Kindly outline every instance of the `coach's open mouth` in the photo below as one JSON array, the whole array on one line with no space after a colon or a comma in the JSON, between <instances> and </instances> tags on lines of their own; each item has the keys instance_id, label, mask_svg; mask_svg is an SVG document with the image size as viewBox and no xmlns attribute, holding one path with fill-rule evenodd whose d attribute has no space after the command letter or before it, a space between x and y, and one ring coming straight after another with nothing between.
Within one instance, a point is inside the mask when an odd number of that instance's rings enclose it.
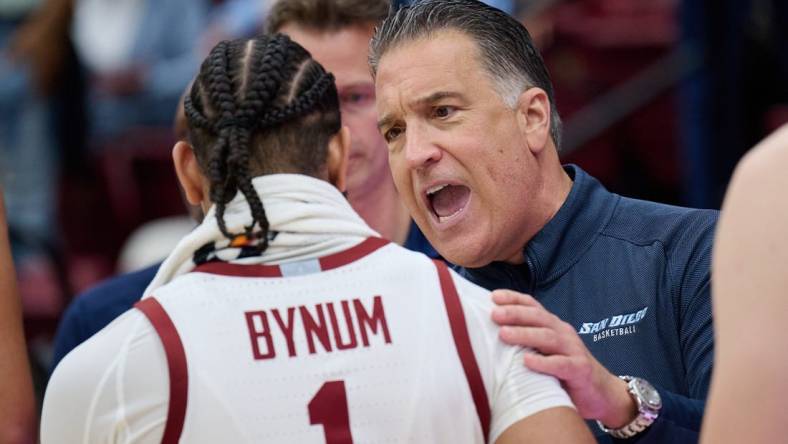
<instances>
[{"instance_id":1,"label":"coach's open mouth","mask_svg":"<svg viewBox=\"0 0 788 444\"><path fill-rule=\"evenodd\" d=\"M445 222L461 212L468 203L470 196L470 189L463 185L441 184L432 187L427 190L426 196L433 213L439 222Z\"/></svg>"}]
</instances>

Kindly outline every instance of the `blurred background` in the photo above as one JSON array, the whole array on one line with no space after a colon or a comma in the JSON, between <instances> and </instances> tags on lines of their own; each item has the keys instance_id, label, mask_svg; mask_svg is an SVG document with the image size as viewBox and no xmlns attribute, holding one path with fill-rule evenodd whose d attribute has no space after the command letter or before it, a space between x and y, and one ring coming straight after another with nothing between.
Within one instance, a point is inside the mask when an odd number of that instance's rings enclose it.
<instances>
[{"instance_id":1,"label":"blurred background","mask_svg":"<svg viewBox=\"0 0 788 444\"><path fill-rule=\"evenodd\" d=\"M0 181L5 191L14 257L24 306L26 333L40 387L47 376L53 335L62 311L74 296L107 276L139 269L160 261L192 225L179 191L169 155L174 142L173 119L178 99L211 47L221 39L252 35L260 29L270 0L0 0ZM563 161L578 164L616 193L692 207L718 208L733 167L747 149L788 119L788 2L781 0L489 0L492 4L511 13L527 25L542 52L551 73L564 126Z\"/></svg>"}]
</instances>

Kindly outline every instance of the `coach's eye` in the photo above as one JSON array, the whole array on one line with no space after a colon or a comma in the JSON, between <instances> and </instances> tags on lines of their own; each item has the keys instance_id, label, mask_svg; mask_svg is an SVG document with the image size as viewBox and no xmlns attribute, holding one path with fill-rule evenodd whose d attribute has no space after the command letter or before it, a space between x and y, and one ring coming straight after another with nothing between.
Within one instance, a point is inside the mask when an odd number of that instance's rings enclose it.
<instances>
[{"instance_id":1,"label":"coach's eye","mask_svg":"<svg viewBox=\"0 0 788 444\"><path fill-rule=\"evenodd\" d=\"M439 106L434 108L433 113L434 117L441 119L444 119L451 116L456 110L456 108L451 106Z\"/></svg>"},{"instance_id":2,"label":"coach's eye","mask_svg":"<svg viewBox=\"0 0 788 444\"><path fill-rule=\"evenodd\" d=\"M404 131L402 128L398 127L393 127L384 132L384 136L385 140L390 143L400 136Z\"/></svg>"}]
</instances>

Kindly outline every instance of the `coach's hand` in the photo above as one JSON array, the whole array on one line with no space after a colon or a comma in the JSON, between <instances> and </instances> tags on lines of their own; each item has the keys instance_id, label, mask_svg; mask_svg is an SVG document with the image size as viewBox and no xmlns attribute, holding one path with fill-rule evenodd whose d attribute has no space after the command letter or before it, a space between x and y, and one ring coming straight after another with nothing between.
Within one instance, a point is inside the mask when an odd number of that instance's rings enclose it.
<instances>
[{"instance_id":1,"label":"coach's hand","mask_svg":"<svg viewBox=\"0 0 788 444\"><path fill-rule=\"evenodd\" d=\"M504 343L536 349L539 353L525 353L524 363L529 369L554 376L559 379L583 418L598 420L610 428L621 428L637 416L636 404L628 392L626 383L603 367L590 353L573 327L548 311L531 296L508 290L497 290L492 293L493 301L500 306L493 309L492 320L501 326L500 337Z\"/></svg>"}]
</instances>

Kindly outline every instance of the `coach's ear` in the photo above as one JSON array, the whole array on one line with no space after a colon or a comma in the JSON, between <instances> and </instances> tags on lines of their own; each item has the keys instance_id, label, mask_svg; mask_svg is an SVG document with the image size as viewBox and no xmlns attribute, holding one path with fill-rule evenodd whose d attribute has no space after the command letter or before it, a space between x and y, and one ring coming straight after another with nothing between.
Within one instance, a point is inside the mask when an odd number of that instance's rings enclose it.
<instances>
[{"instance_id":1,"label":"coach's ear","mask_svg":"<svg viewBox=\"0 0 788 444\"><path fill-rule=\"evenodd\" d=\"M333 136L329 141L327 161L328 181L342 192L346 192L346 182L349 153L351 142L351 136L348 127L343 126L340 131Z\"/></svg>"},{"instance_id":2,"label":"coach's ear","mask_svg":"<svg viewBox=\"0 0 788 444\"><path fill-rule=\"evenodd\" d=\"M518 99L517 108L518 123L522 136L522 140L526 141L529 149L535 157L551 142L550 133L551 106L547 94L543 89L536 87L532 87L523 92Z\"/></svg>"},{"instance_id":3,"label":"coach's ear","mask_svg":"<svg viewBox=\"0 0 788 444\"><path fill-rule=\"evenodd\" d=\"M199 206L208 203L208 182L200 168L193 150L189 143L182 141L178 141L175 145L172 152L173 160L177 176L188 202L192 205Z\"/></svg>"}]
</instances>

